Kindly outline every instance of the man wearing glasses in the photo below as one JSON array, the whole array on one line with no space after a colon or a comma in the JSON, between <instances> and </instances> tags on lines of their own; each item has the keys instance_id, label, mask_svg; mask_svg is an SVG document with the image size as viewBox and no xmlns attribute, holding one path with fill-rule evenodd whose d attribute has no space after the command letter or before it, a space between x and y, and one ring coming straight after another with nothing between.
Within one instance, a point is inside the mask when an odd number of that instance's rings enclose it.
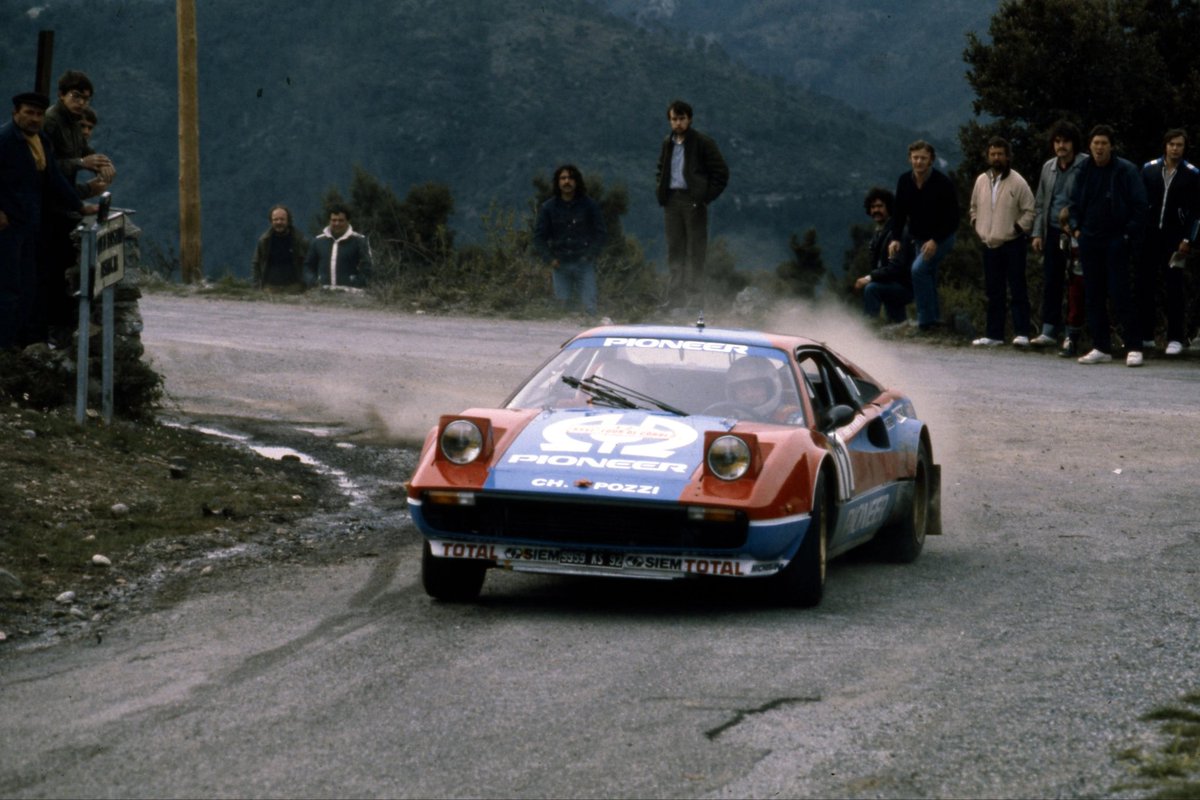
<instances>
[{"instance_id":1,"label":"man wearing glasses","mask_svg":"<svg viewBox=\"0 0 1200 800\"><path fill-rule=\"evenodd\" d=\"M66 346L78 321L78 303L72 296L79 259L76 245L70 235L81 219L74 209L57 202L49 202L47 206L39 244L38 295L34 318L34 329L40 337L58 346ZM49 138L54 158L61 172L81 196L91 196L106 191L117 173L109 157L95 152L88 143L82 124L93 95L93 84L84 72L69 69L58 80L58 101L46 111L43 129ZM96 177L86 181L76 176L82 171L92 172Z\"/></svg>"},{"instance_id":2,"label":"man wearing glasses","mask_svg":"<svg viewBox=\"0 0 1200 800\"><path fill-rule=\"evenodd\" d=\"M110 184L117 173L109 156L96 153L89 146L81 125L85 109L92 103L93 85L85 73L75 70L68 70L58 79L58 101L46 112L44 130L49 137L61 172L74 184L77 171L83 169L93 172L104 180L105 184Z\"/></svg>"}]
</instances>

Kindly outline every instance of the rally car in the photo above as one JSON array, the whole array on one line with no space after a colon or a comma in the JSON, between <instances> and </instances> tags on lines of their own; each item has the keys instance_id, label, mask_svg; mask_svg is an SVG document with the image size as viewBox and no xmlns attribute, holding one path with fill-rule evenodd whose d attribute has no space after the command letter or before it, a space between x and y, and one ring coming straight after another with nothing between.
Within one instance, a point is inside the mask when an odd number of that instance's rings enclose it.
<instances>
[{"instance_id":1,"label":"rally car","mask_svg":"<svg viewBox=\"0 0 1200 800\"><path fill-rule=\"evenodd\" d=\"M892 561L910 562L920 555L926 536L940 533L940 468L934 461L930 432L905 395L884 386L823 344L797 336L704 327L696 326L608 326L585 331L571 339L498 408L476 408L443 416L428 436L407 493L411 514L423 537L422 582L428 595L446 601L470 600L480 593L488 568L547 573L669 579L709 576L759 581L774 602L811 607L822 600L828 559L867 542Z\"/></svg>"}]
</instances>

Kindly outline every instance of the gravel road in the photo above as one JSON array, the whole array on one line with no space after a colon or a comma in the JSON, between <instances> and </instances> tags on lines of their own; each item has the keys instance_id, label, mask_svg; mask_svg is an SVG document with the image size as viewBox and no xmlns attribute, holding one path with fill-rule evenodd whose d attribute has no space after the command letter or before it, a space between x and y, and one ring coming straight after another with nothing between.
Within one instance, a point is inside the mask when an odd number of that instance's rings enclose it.
<instances>
[{"instance_id":1,"label":"gravel road","mask_svg":"<svg viewBox=\"0 0 1200 800\"><path fill-rule=\"evenodd\" d=\"M1084 367L1044 354L885 341L864 332L856 320L795 310L778 314L768 327L822 337L881 379L907 389L933 427L935 458L944 465L944 536L930 540L919 562L901 567L852 557L834 562L822 606L802 612L764 608L738 587L720 583L656 584L493 573L477 605L432 604L419 589L419 541L404 512L368 496L354 513L375 532L356 556L331 563L216 570L164 608L130 617L102 638L0 657L0 783L6 796L239 796L818 797L1134 797L1122 751L1158 741L1139 715L1200 687L1200 524L1197 520L1200 357ZM300 449L318 427L332 454L384 452L420 437L442 412L495 403L574 330L563 324L413 316L300 305L144 297L145 341L180 417L277 430ZM342 467L368 481L380 460L349 455Z\"/></svg>"}]
</instances>

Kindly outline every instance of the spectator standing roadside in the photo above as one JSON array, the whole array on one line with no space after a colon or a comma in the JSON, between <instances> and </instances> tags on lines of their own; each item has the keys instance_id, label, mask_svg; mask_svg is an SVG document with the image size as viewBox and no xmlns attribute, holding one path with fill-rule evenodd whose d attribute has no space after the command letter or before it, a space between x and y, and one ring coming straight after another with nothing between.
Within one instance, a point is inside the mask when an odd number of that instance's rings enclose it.
<instances>
[{"instance_id":1,"label":"spectator standing roadside","mask_svg":"<svg viewBox=\"0 0 1200 800\"><path fill-rule=\"evenodd\" d=\"M656 172L656 194L659 205L663 207L669 276L665 308L675 304L693 305L697 300L702 306L706 297L705 265L708 239L708 207L725 189L729 180L729 170L714 140L692 128L693 108L685 102L675 99L667 109L671 131L662 143Z\"/></svg>"},{"instance_id":2,"label":"spectator standing roadside","mask_svg":"<svg viewBox=\"0 0 1200 800\"><path fill-rule=\"evenodd\" d=\"M1054 345L1063 331L1063 295L1066 288L1067 310L1065 321L1065 335L1059 355L1065 357L1077 357L1085 321L1083 275L1073 273L1079 258L1072 258L1072 251L1077 249L1077 244L1066 232L1069 201L1079 171L1090 157L1082 151L1082 136L1077 126L1067 120L1060 120L1051 129L1050 138L1054 156L1043 164L1035 197L1036 214L1033 227L1032 249L1043 256L1043 297L1041 309L1042 331L1031 343L1036 346Z\"/></svg>"},{"instance_id":3,"label":"spectator standing roadside","mask_svg":"<svg viewBox=\"0 0 1200 800\"><path fill-rule=\"evenodd\" d=\"M1160 276L1165 280L1166 292L1167 341L1164 353L1169 356L1181 355L1185 339L1186 282L1184 273L1191 245L1200 227L1200 170L1183 158L1187 144L1186 133L1181 129L1171 129L1163 137L1164 156L1145 163L1141 173L1149 206L1149 218L1140 261L1135 270L1135 295L1138 301L1137 311L1144 348L1153 348L1156 319L1156 297Z\"/></svg>"},{"instance_id":4,"label":"spectator standing roadside","mask_svg":"<svg viewBox=\"0 0 1200 800\"><path fill-rule=\"evenodd\" d=\"M1006 298L1010 301L1014 333L1013 346L1029 347L1030 309L1026 280L1026 258L1027 237L1034 220L1034 195L1024 178L1010 167L1011 147L1008 141L1000 137L991 137L986 150L988 169L977 177L970 201L970 219L983 246L983 262L987 302L986 335L973 341L975 346L995 346L1003 344Z\"/></svg>"},{"instance_id":5,"label":"spectator standing roadside","mask_svg":"<svg viewBox=\"0 0 1200 800\"><path fill-rule=\"evenodd\" d=\"M269 210L269 228L258 238L252 264L252 272L255 285L261 289L276 290L301 290L305 287L304 266L308 248L308 240L294 226L291 212L285 205L277 204Z\"/></svg>"},{"instance_id":6,"label":"spectator standing roadside","mask_svg":"<svg viewBox=\"0 0 1200 800\"><path fill-rule=\"evenodd\" d=\"M864 200L864 210L875 222L876 228L869 245L870 271L855 281L854 290L863 294L863 313L873 321L878 319L880 308L884 308L890 323L904 323L907 319L906 306L913 300L911 269L911 247L904 247L894 256L888 255L888 245L891 239L894 221L891 215L895 197L889 190L874 186L868 192Z\"/></svg>"},{"instance_id":7,"label":"spectator standing roadside","mask_svg":"<svg viewBox=\"0 0 1200 800\"><path fill-rule=\"evenodd\" d=\"M58 169L49 140L41 130L49 100L45 95L29 92L14 96L12 121L0 126L0 350L36 342L33 317L37 298L37 269L36 252L44 205L47 198L78 213L95 213L97 206L83 204L71 185Z\"/></svg>"},{"instance_id":8,"label":"spectator standing roadside","mask_svg":"<svg viewBox=\"0 0 1200 800\"><path fill-rule=\"evenodd\" d=\"M59 169L82 197L89 197L106 190L115 179L116 171L111 158L93 151L84 130L85 113L93 100L93 84L85 73L77 70L67 70L59 77L57 102L46 112L44 130L51 143ZM72 235L81 218L68 207L52 201L47 206L41 234L39 261L39 297L36 316L39 335L60 346L64 346L78 323L78 302L70 295L78 280L79 250ZM95 176L87 181L81 179L82 172L90 172Z\"/></svg>"},{"instance_id":9,"label":"spectator standing roadside","mask_svg":"<svg viewBox=\"0 0 1200 800\"><path fill-rule=\"evenodd\" d=\"M329 208L328 226L312 240L305 259L305 273L314 277L317 285L329 288L364 288L368 282L372 266L372 256L369 243L365 236L353 230L350 221L350 210L343 205L335 204Z\"/></svg>"},{"instance_id":10,"label":"spectator standing roadside","mask_svg":"<svg viewBox=\"0 0 1200 800\"><path fill-rule=\"evenodd\" d=\"M67 179L74 183L79 170L87 170L102 178L106 185L112 183L116 175L115 167L108 156L94 152L88 141L90 134L85 135L82 125L85 113L93 98L93 85L85 73L75 70L67 70L58 80L58 101L46 112L44 129L51 142L60 170Z\"/></svg>"},{"instance_id":11,"label":"spectator standing roadside","mask_svg":"<svg viewBox=\"0 0 1200 800\"><path fill-rule=\"evenodd\" d=\"M607 231L599 205L587 195L586 184L578 168L571 163L556 168L552 182L554 195L541 204L535 226L533 243L536 251L551 268L554 294L564 311L568 308L573 295L577 293L585 314L594 318L597 313L597 283L596 262L607 240Z\"/></svg>"},{"instance_id":12,"label":"spectator standing roadside","mask_svg":"<svg viewBox=\"0 0 1200 800\"><path fill-rule=\"evenodd\" d=\"M1147 209L1145 189L1137 167L1126 159L1114 156L1114 132L1108 125L1096 125L1089 134L1088 140L1091 157L1078 174L1071 198L1069 223L1072 235L1079 243L1085 283L1087 321L1093 349L1077 359L1080 364L1095 364L1112 361L1112 336L1107 305L1111 296L1127 347L1126 364L1131 367L1142 366L1143 360L1136 311L1131 295L1130 259L1144 232Z\"/></svg>"},{"instance_id":13,"label":"spectator standing roadside","mask_svg":"<svg viewBox=\"0 0 1200 800\"><path fill-rule=\"evenodd\" d=\"M926 332L934 330L941 324L937 282L938 265L952 249L958 224L959 210L956 192L952 179L934 167L935 151L934 146L921 139L909 145L909 159L912 169L899 177L897 184L892 241L889 245L889 256L899 253L905 234L913 241L916 252L911 268L913 289L919 330Z\"/></svg>"},{"instance_id":14,"label":"spectator standing roadside","mask_svg":"<svg viewBox=\"0 0 1200 800\"><path fill-rule=\"evenodd\" d=\"M97 174L92 177L85 182L76 182L76 190L83 199L97 196L107 190L109 183L102 176ZM89 104L83 110L79 123L80 130L87 147L92 147L91 138L98 123L98 114Z\"/></svg>"}]
</instances>

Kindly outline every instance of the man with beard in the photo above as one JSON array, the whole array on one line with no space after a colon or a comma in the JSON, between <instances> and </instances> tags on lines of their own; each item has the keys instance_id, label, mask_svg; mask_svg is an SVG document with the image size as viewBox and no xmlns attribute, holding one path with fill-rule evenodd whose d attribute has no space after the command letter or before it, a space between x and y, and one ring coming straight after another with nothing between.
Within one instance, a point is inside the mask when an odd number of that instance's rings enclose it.
<instances>
[{"instance_id":1,"label":"man with beard","mask_svg":"<svg viewBox=\"0 0 1200 800\"><path fill-rule=\"evenodd\" d=\"M902 323L907 321L906 305L913 300L910 260L911 247L904 247L894 256L888 255L888 244L892 237L893 221L891 214L895 196L886 189L875 187L869 191L864 200L865 211L874 220L876 227L869 246L870 260L870 271L855 281L854 292L862 292L864 314L873 321L878 319L880 308L886 309L887 318L892 323Z\"/></svg>"},{"instance_id":2,"label":"man with beard","mask_svg":"<svg viewBox=\"0 0 1200 800\"><path fill-rule=\"evenodd\" d=\"M663 207L669 276L665 307L674 303L703 305L706 297L705 267L708 238L708 206L718 198L728 184L730 172L714 140L692 128L693 108L687 103L676 99L669 106L667 114L671 130L661 145L656 174L656 195L659 205Z\"/></svg>"},{"instance_id":3,"label":"man with beard","mask_svg":"<svg viewBox=\"0 0 1200 800\"><path fill-rule=\"evenodd\" d=\"M541 204L535 226L533 242L535 250L551 268L553 289L556 299L564 310L568 309L572 297L577 294L584 313L592 319L597 315L597 285L596 262L606 242L607 230L600 207L587 193L585 181L579 169L574 164L564 164L555 170L553 180L554 195Z\"/></svg>"},{"instance_id":4,"label":"man with beard","mask_svg":"<svg viewBox=\"0 0 1200 800\"><path fill-rule=\"evenodd\" d=\"M308 240L294 227L290 210L285 205L277 204L270 209L269 216L270 227L258 239L252 264L252 272L255 285L261 289L274 290L297 290L305 288L304 264L308 248Z\"/></svg>"},{"instance_id":5,"label":"man with beard","mask_svg":"<svg viewBox=\"0 0 1200 800\"><path fill-rule=\"evenodd\" d=\"M973 341L974 346L997 346L1003 344L1005 319L1006 293L1011 299L1011 310L1014 334L1013 346L1025 347L1030 344L1030 309L1026 281L1026 240L1034 219L1034 195L1024 178L1010 167L1011 145L1002 137L991 137L986 150L988 169L977 177L970 201L970 219L983 246L983 262L987 302L986 335Z\"/></svg>"}]
</instances>

